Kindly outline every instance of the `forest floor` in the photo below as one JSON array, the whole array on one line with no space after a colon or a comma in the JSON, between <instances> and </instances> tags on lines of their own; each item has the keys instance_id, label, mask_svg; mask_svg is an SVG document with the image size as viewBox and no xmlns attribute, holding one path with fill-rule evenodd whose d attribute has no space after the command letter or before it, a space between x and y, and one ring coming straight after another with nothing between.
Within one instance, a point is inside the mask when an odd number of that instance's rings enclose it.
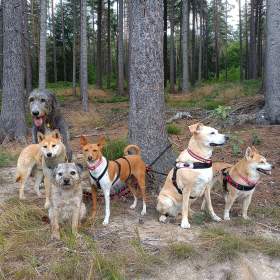
<instances>
[{"instance_id":1,"label":"forest floor","mask_svg":"<svg viewBox=\"0 0 280 280\"><path fill-rule=\"evenodd\" d=\"M47 214L43 207L43 200L36 197L31 186L26 192L28 200L21 202L17 199L18 187L14 181L15 163L22 146L12 143L0 148L0 279L229 279L280 279L280 176L279 172L280 131L278 126L257 126L253 124L238 124L233 126L227 123L228 115L254 113L262 103L262 96L258 94L259 82L241 84L237 83L207 84L196 88L189 96L175 95L166 95L167 111L166 120L180 112L189 112L191 117L177 120L168 125L169 137L176 151L182 151L187 144L190 137L187 126L198 121L212 125L231 135L231 139L225 147L217 149L214 153L214 159L234 163L240 158L248 145L254 144L257 148L275 167L272 176L265 176L255 192L249 211L250 221L245 221L240 218L241 206L238 202L232 207L231 222L213 223L206 214L200 211L201 200L197 201L193 207L196 212L191 221L191 229L185 231L179 227L180 220L175 220L163 225L158 222L158 215L155 210L156 198L150 192L146 217L141 217L140 212L141 202L135 211L128 208L132 201L131 195L113 199L110 225L102 227L103 203L101 196L96 221L92 225L88 220L83 224L77 240L71 235L67 226L62 228L62 240L55 242L50 240L49 226L45 219ZM71 143L76 157L80 160L79 134L87 134L93 142L101 135L106 135L110 140L111 156L118 154L125 144L127 132L128 102L126 97L116 97L108 92L90 88L90 104L88 113L82 113L79 98L71 96L71 88L54 88L61 103L62 111L70 125ZM221 190L212 194L213 204L217 214L222 217L224 202Z\"/></svg>"}]
</instances>

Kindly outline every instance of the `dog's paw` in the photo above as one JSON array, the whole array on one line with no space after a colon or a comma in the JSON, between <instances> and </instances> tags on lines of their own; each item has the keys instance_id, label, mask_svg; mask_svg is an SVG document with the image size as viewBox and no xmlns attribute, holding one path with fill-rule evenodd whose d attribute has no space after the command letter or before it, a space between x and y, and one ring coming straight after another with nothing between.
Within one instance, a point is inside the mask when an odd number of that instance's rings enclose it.
<instances>
[{"instance_id":1,"label":"dog's paw","mask_svg":"<svg viewBox=\"0 0 280 280\"><path fill-rule=\"evenodd\" d=\"M146 215L146 210L144 208L141 212L142 217L143 216Z\"/></svg>"},{"instance_id":2,"label":"dog's paw","mask_svg":"<svg viewBox=\"0 0 280 280\"><path fill-rule=\"evenodd\" d=\"M50 201L46 201L44 205L45 210L46 209L49 209L50 207Z\"/></svg>"},{"instance_id":3,"label":"dog's paw","mask_svg":"<svg viewBox=\"0 0 280 280\"><path fill-rule=\"evenodd\" d=\"M182 220L181 224L181 228L185 229L189 229L190 227L190 225L188 221L186 220Z\"/></svg>"},{"instance_id":4,"label":"dog's paw","mask_svg":"<svg viewBox=\"0 0 280 280\"><path fill-rule=\"evenodd\" d=\"M133 203L130 207L130 209L135 209L136 208L136 204Z\"/></svg>"},{"instance_id":5,"label":"dog's paw","mask_svg":"<svg viewBox=\"0 0 280 280\"><path fill-rule=\"evenodd\" d=\"M26 199L25 195L20 195L19 199L21 200L25 200Z\"/></svg>"},{"instance_id":6,"label":"dog's paw","mask_svg":"<svg viewBox=\"0 0 280 280\"><path fill-rule=\"evenodd\" d=\"M229 221L230 219L230 217L228 216L224 216L224 220Z\"/></svg>"},{"instance_id":7,"label":"dog's paw","mask_svg":"<svg viewBox=\"0 0 280 280\"><path fill-rule=\"evenodd\" d=\"M164 223L166 223L167 219L168 218L164 215L161 215L159 218L159 222Z\"/></svg>"},{"instance_id":8,"label":"dog's paw","mask_svg":"<svg viewBox=\"0 0 280 280\"><path fill-rule=\"evenodd\" d=\"M51 239L54 240L60 240L60 233L58 232L53 232L51 235Z\"/></svg>"},{"instance_id":9,"label":"dog's paw","mask_svg":"<svg viewBox=\"0 0 280 280\"><path fill-rule=\"evenodd\" d=\"M251 220L251 218L249 216L245 215L241 216L243 217L243 219L247 220Z\"/></svg>"},{"instance_id":10,"label":"dog's paw","mask_svg":"<svg viewBox=\"0 0 280 280\"><path fill-rule=\"evenodd\" d=\"M105 226L109 224L109 220L105 219L102 224Z\"/></svg>"},{"instance_id":11,"label":"dog's paw","mask_svg":"<svg viewBox=\"0 0 280 280\"><path fill-rule=\"evenodd\" d=\"M217 222L219 222L223 220L218 216L215 214L213 214L212 217L213 220Z\"/></svg>"}]
</instances>

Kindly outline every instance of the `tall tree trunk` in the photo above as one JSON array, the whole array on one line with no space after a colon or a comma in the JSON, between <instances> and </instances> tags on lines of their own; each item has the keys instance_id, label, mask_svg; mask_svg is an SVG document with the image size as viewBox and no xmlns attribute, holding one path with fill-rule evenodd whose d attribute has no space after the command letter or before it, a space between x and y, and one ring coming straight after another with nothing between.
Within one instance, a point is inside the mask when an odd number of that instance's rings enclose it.
<instances>
[{"instance_id":1,"label":"tall tree trunk","mask_svg":"<svg viewBox=\"0 0 280 280\"><path fill-rule=\"evenodd\" d=\"M61 0L61 20L62 36L62 42L63 46L62 50L63 66L63 80L65 81L67 80L66 63L66 58L65 54L66 50L65 41L65 32L64 15L64 9L63 0Z\"/></svg>"},{"instance_id":2,"label":"tall tree trunk","mask_svg":"<svg viewBox=\"0 0 280 280\"><path fill-rule=\"evenodd\" d=\"M119 4L118 25L118 94L120 95L124 95L124 54L123 35L123 0L119 0Z\"/></svg>"},{"instance_id":3,"label":"tall tree trunk","mask_svg":"<svg viewBox=\"0 0 280 280\"><path fill-rule=\"evenodd\" d=\"M94 5L95 1L93 0L92 1L92 10L91 8L92 16L92 30L93 28L92 37L92 62L94 66L94 69L96 69L96 52L95 54L96 49L95 34L95 16L94 12L95 8Z\"/></svg>"},{"instance_id":4,"label":"tall tree trunk","mask_svg":"<svg viewBox=\"0 0 280 280\"><path fill-rule=\"evenodd\" d=\"M239 0L239 37L240 53L240 81L243 81L244 77L243 72L243 49L242 34L243 30L242 32L242 15L241 4L241 0Z\"/></svg>"},{"instance_id":5,"label":"tall tree trunk","mask_svg":"<svg viewBox=\"0 0 280 280\"><path fill-rule=\"evenodd\" d=\"M196 32L195 28L196 10L195 1L193 1L192 4L192 70L191 81L192 85L194 85L196 80L196 51L195 53L196 47Z\"/></svg>"},{"instance_id":6,"label":"tall tree trunk","mask_svg":"<svg viewBox=\"0 0 280 280\"><path fill-rule=\"evenodd\" d=\"M22 26L22 19L23 13L22 0L11 0L3 2L3 55L3 88L1 112L1 121L0 125L2 129L0 137L6 136L6 139L11 139L13 138L25 141L26 131L25 113L24 104L24 63L23 44L22 35L23 31Z\"/></svg>"},{"instance_id":7,"label":"tall tree trunk","mask_svg":"<svg viewBox=\"0 0 280 280\"><path fill-rule=\"evenodd\" d=\"M43 91L46 87L46 42L47 22L47 9L46 0L40 0L40 44L39 63L39 89Z\"/></svg>"},{"instance_id":8,"label":"tall tree trunk","mask_svg":"<svg viewBox=\"0 0 280 280\"><path fill-rule=\"evenodd\" d=\"M188 25L189 21L188 17L189 13L188 8L188 0L183 0L182 3L182 52L182 92L186 93L187 92L189 91L189 71L188 66L189 68L188 57L189 54L188 49L188 43L189 45L188 38Z\"/></svg>"},{"instance_id":9,"label":"tall tree trunk","mask_svg":"<svg viewBox=\"0 0 280 280\"><path fill-rule=\"evenodd\" d=\"M228 1L226 0L225 5L225 21L226 19L225 25L226 23L225 30L225 79L227 82L228 78L228 66L227 57L228 53L227 55L228 41Z\"/></svg>"},{"instance_id":10,"label":"tall tree trunk","mask_svg":"<svg viewBox=\"0 0 280 280\"><path fill-rule=\"evenodd\" d=\"M256 79L257 77L257 63L256 44L256 11L255 6L256 0L251 0L251 5L250 24L250 43L249 62L249 79Z\"/></svg>"},{"instance_id":11,"label":"tall tree trunk","mask_svg":"<svg viewBox=\"0 0 280 280\"><path fill-rule=\"evenodd\" d=\"M214 33L215 39L214 37L215 43L215 73L216 79L219 79L219 13L218 8L219 6L217 2L218 2L218 0L214 0Z\"/></svg>"},{"instance_id":12,"label":"tall tree trunk","mask_svg":"<svg viewBox=\"0 0 280 280\"><path fill-rule=\"evenodd\" d=\"M88 78L87 57L87 1L85 0L81 0L81 4L80 35L80 83L82 102L83 111L87 112L88 110Z\"/></svg>"},{"instance_id":13,"label":"tall tree trunk","mask_svg":"<svg viewBox=\"0 0 280 280\"><path fill-rule=\"evenodd\" d=\"M76 90L76 69L77 67L76 62L76 58L77 36L77 26L76 17L77 17L76 0L72 0L73 21L73 39L72 58L72 93L75 97L77 95Z\"/></svg>"},{"instance_id":14,"label":"tall tree trunk","mask_svg":"<svg viewBox=\"0 0 280 280\"><path fill-rule=\"evenodd\" d=\"M204 65L205 73L205 78L207 81L209 77L208 62L208 48L209 40L209 36L208 23L209 25L208 18L208 10L207 3L206 1L206 5L205 22L205 67Z\"/></svg>"},{"instance_id":15,"label":"tall tree trunk","mask_svg":"<svg viewBox=\"0 0 280 280\"><path fill-rule=\"evenodd\" d=\"M170 91L171 93L175 93L175 56L174 31L174 26L175 8L175 4L172 0L170 3L170 27L171 31L170 36Z\"/></svg>"},{"instance_id":16,"label":"tall tree trunk","mask_svg":"<svg viewBox=\"0 0 280 280\"><path fill-rule=\"evenodd\" d=\"M167 0L164 0L164 43L163 47L164 65L164 86L165 88L168 80L168 59L167 42L168 44L167 37L167 19L168 9Z\"/></svg>"},{"instance_id":17,"label":"tall tree trunk","mask_svg":"<svg viewBox=\"0 0 280 280\"><path fill-rule=\"evenodd\" d=\"M98 0L97 17L97 72L96 74L97 78L96 83L97 83L97 87L102 88L102 65L103 64L102 61L102 20L103 0Z\"/></svg>"},{"instance_id":18,"label":"tall tree trunk","mask_svg":"<svg viewBox=\"0 0 280 280\"><path fill-rule=\"evenodd\" d=\"M266 113L271 124L280 124L280 51L279 53L280 45L280 31L279 27L280 9L280 2L275 0L267 0L267 25L266 48L266 56L265 79L265 103Z\"/></svg>"},{"instance_id":19,"label":"tall tree trunk","mask_svg":"<svg viewBox=\"0 0 280 280\"><path fill-rule=\"evenodd\" d=\"M130 97L129 126L129 142L139 145L142 151L143 160L148 164L160 154L169 143L165 127L164 81L163 64L163 2L160 0L148 0L144 1L138 0L129 0L130 12L129 29L130 47L129 56L130 68L129 75L130 85L129 89ZM169 150L154 164L155 170L165 171L169 170L174 159L173 153ZM145 36L142 35L145 30Z\"/></svg>"},{"instance_id":20,"label":"tall tree trunk","mask_svg":"<svg viewBox=\"0 0 280 280\"><path fill-rule=\"evenodd\" d=\"M54 79L55 84L57 81L57 66L56 49L56 31L55 22L54 5L54 0L52 0L51 6L52 12L52 27L53 43L53 63Z\"/></svg>"},{"instance_id":21,"label":"tall tree trunk","mask_svg":"<svg viewBox=\"0 0 280 280\"><path fill-rule=\"evenodd\" d=\"M249 50L248 33L248 11L247 0L245 0L245 38L246 36L245 44L246 42L245 49L246 54L245 55L246 59L245 68L245 78L248 79L249 77Z\"/></svg>"},{"instance_id":22,"label":"tall tree trunk","mask_svg":"<svg viewBox=\"0 0 280 280\"><path fill-rule=\"evenodd\" d=\"M3 0L0 0L0 90L2 89L3 83Z\"/></svg>"},{"instance_id":23,"label":"tall tree trunk","mask_svg":"<svg viewBox=\"0 0 280 280\"><path fill-rule=\"evenodd\" d=\"M111 13L111 0L107 0L108 2L108 11L107 20L107 61L107 88L110 88L111 82L111 21L110 17Z\"/></svg>"},{"instance_id":24,"label":"tall tree trunk","mask_svg":"<svg viewBox=\"0 0 280 280\"><path fill-rule=\"evenodd\" d=\"M28 28L28 7L27 0L22 0L23 14L23 40L24 54L25 74L25 82L26 92L25 97L27 97L32 90L32 66L31 57L30 40Z\"/></svg>"},{"instance_id":25,"label":"tall tree trunk","mask_svg":"<svg viewBox=\"0 0 280 280\"><path fill-rule=\"evenodd\" d=\"M199 54L198 71L198 81L201 82L202 78L202 50L203 34L203 24L202 17L203 11L202 4L201 2L199 18L200 18L200 30L199 47Z\"/></svg>"}]
</instances>

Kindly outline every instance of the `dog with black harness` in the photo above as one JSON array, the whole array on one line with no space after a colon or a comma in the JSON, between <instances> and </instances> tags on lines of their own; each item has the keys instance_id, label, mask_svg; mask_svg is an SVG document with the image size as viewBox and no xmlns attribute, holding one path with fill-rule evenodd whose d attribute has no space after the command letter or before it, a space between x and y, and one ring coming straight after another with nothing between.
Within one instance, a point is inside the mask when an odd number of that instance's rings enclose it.
<instances>
[{"instance_id":1,"label":"dog with black harness","mask_svg":"<svg viewBox=\"0 0 280 280\"><path fill-rule=\"evenodd\" d=\"M101 138L96 144L90 144L85 136L81 136L80 141L83 150L83 154L86 162L92 187L92 200L93 204L92 211L92 218L96 216L97 194L96 187L103 190L105 202L105 217L102 225L106 225L109 223L110 213L110 194L114 186L117 182L119 180L126 183L129 189L132 193L134 197L134 201L130 208L135 209L137 205L138 195L142 196L143 202L143 207L140 215L146 215L146 182L145 184L146 166L140 155L140 148L136 145L128 145L124 150L124 156L115 160L108 161L102 153L103 148L105 144L105 138ZM132 184L133 180L131 179L136 179L139 189L135 189ZM134 150L136 154L129 154L129 150Z\"/></svg>"},{"instance_id":2,"label":"dog with black harness","mask_svg":"<svg viewBox=\"0 0 280 280\"><path fill-rule=\"evenodd\" d=\"M72 161L72 151L69 142L69 133L67 124L60 111L58 103L56 98L54 94L47 90L41 90L35 89L30 93L29 100L30 113L31 113L33 119L32 136L32 142L35 144L39 142L37 136L38 132L45 133L53 130L58 129L62 137L63 142L66 147L68 161Z\"/></svg>"},{"instance_id":3,"label":"dog with black harness","mask_svg":"<svg viewBox=\"0 0 280 280\"><path fill-rule=\"evenodd\" d=\"M189 217L189 210L191 203L195 201L198 197L205 195L209 212L213 220L218 221L222 220L215 213L212 206L210 195L210 189L207 187L213 176L211 156L212 158L213 147L225 144L227 137L223 134L218 133L216 129L206 126L201 123L197 123L188 127L192 135L187 149L182 152L177 159L174 168L169 173L163 187L160 192L158 197L157 210L161 215L159 219L161 222L165 222L168 216L176 217L180 212L182 215L181 228L189 228L190 226L188 219Z\"/></svg>"}]
</instances>

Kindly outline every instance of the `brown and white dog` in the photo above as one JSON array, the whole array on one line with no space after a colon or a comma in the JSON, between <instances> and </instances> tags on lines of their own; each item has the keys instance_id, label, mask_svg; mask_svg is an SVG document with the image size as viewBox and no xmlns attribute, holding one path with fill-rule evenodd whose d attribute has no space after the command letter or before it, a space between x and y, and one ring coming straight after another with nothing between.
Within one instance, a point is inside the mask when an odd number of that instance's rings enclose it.
<instances>
[{"instance_id":1,"label":"brown and white dog","mask_svg":"<svg viewBox=\"0 0 280 280\"><path fill-rule=\"evenodd\" d=\"M207 187L209 182L211 182L213 177L211 155L212 157L213 147L225 144L227 138L224 134L220 134L217 130L211 127L205 126L201 123L188 126L192 136L189 142L188 148L183 151L176 160L176 166L170 171L163 187L158 197L157 210L161 215L159 220L162 222L166 221L167 216L171 216L176 217L180 212L182 215L181 228L190 228L188 217L189 208L192 202L205 194L205 196L209 212L213 220L218 221L222 220L214 213L211 201L210 194L210 188Z\"/></svg>"},{"instance_id":2,"label":"brown and white dog","mask_svg":"<svg viewBox=\"0 0 280 280\"><path fill-rule=\"evenodd\" d=\"M237 199L243 202L242 212L242 216L245 220L249 218L247 212L256 186L261 178L261 174L271 174L272 166L270 163L268 163L265 157L261 155L255 147L247 147L244 158L242 159L234 165L226 164L228 163L221 163L213 164L216 166L214 176L210 188L218 182L224 186L225 194L225 199L224 220L230 220L230 210L233 204ZM203 201L202 208L205 206Z\"/></svg>"},{"instance_id":3,"label":"brown and white dog","mask_svg":"<svg viewBox=\"0 0 280 280\"><path fill-rule=\"evenodd\" d=\"M125 156L114 161L109 161L103 156L102 152L105 142L105 138L101 138L96 144L90 144L85 136L81 136L80 141L83 150L83 154L86 161L89 172L92 189L92 197L93 201L92 214L92 218L94 218L96 213L96 199L97 201L96 187L101 188L104 194L105 202L105 217L102 225L106 225L109 223L110 211L110 192L113 185L119 178L121 182L126 182L134 197L134 201L130 208L135 209L137 205L137 201L138 191L134 189L129 178L134 177L138 184L143 201L143 206L141 215L146 215L146 186L145 182L146 166L140 155L140 148L135 145L128 145L124 150L124 154ZM129 155L128 153L130 149L134 149L137 154Z\"/></svg>"}]
</instances>

